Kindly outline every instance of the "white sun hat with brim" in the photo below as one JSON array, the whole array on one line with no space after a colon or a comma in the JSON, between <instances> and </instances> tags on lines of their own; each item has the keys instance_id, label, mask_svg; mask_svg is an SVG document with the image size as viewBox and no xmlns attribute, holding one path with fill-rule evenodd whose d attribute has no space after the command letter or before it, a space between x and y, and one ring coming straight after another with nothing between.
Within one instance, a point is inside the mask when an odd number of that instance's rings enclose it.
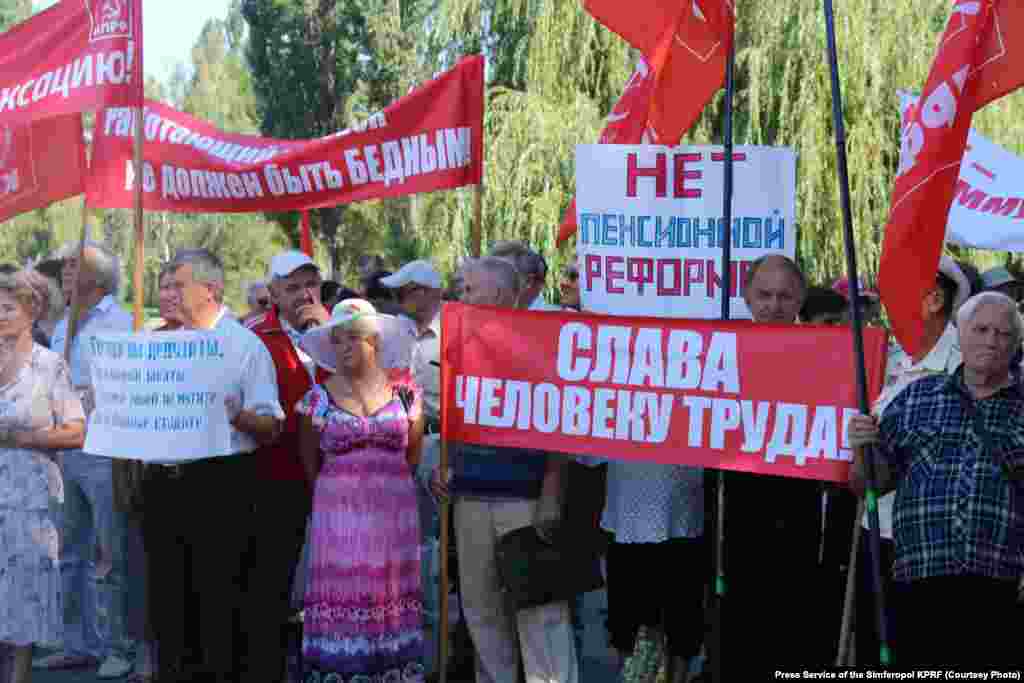
<instances>
[{"instance_id":1,"label":"white sun hat with brim","mask_svg":"<svg viewBox=\"0 0 1024 683\"><path fill-rule=\"evenodd\" d=\"M957 289L954 299L953 310L954 320L956 312L965 301L970 297L971 291L970 283L967 277L963 271L952 258L947 255L941 255L938 271L945 275L955 283Z\"/></svg>"},{"instance_id":2,"label":"white sun hat with brim","mask_svg":"<svg viewBox=\"0 0 1024 683\"><path fill-rule=\"evenodd\" d=\"M381 341L377 359L381 368L408 368L411 363L412 352L417 338L415 325L411 320L401 317L378 313L372 304L362 299L347 299L336 304L327 323L305 332L300 341L300 346L319 367L333 373L338 371L335 347L331 340L331 332L333 328L341 326L357 329L367 335L378 334Z\"/></svg>"}]
</instances>

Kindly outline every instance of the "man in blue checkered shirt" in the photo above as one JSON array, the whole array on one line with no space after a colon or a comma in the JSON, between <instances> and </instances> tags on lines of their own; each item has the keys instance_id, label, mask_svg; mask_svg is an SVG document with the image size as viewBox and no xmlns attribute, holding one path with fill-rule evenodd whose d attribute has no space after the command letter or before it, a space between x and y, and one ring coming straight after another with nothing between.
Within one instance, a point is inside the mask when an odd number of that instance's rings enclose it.
<instances>
[{"instance_id":1,"label":"man in blue checkered shirt","mask_svg":"<svg viewBox=\"0 0 1024 683\"><path fill-rule=\"evenodd\" d=\"M872 417L858 416L850 422L850 441L855 446L873 445L880 461L879 480L897 491L894 510L896 557L893 570L896 587L892 600L900 628L900 650L893 653L896 664L909 666L956 665L975 667L1017 666L1020 658L1015 629L1007 628L1015 619L1016 584L1024 569L1024 394L1018 369L1011 365L1024 333L1014 302L1003 294L987 291L965 302L957 316L963 362L954 374L929 376L912 383L889 405L879 426Z\"/></svg>"}]
</instances>

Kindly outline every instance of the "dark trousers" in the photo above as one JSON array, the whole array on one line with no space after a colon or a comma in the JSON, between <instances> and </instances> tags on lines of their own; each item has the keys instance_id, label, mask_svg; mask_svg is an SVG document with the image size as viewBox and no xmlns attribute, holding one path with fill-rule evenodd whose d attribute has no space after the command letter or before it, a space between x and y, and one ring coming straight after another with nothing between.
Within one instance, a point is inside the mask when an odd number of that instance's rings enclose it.
<instances>
[{"instance_id":1,"label":"dark trousers","mask_svg":"<svg viewBox=\"0 0 1024 683\"><path fill-rule=\"evenodd\" d=\"M899 647L893 651L894 663L901 668L959 667L973 669L1010 669L1018 671L1024 662L1021 651L1016 605L1017 582L970 575L929 578L905 583L894 583L894 607L900 628Z\"/></svg>"},{"instance_id":2,"label":"dark trousers","mask_svg":"<svg viewBox=\"0 0 1024 683\"><path fill-rule=\"evenodd\" d=\"M859 541L857 568L857 589L855 606L856 642L856 659L858 666L878 666L880 662L880 646L875 592L871 575L872 569L871 565L872 557L867 529L863 529ZM895 552L894 540L880 538L880 568L886 606L885 615L889 649L896 654L900 649L897 644L897 624L893 607L894 594L892 576L892 568Z\"/></svg>"},{"instance_id":3,"label":"dark trousers","mask_svg":"<svg viewBox=\"0 0 1024 683\"><path fill-rule=\"evenodd\" d=\"M255 488L257 494L253 508L253 534L245 563L248 571L247 594L244 621L247 643L246 683L255 682L279 683L284 679L289 637L287 621L293 612L291 605L292 586L305 537L307 519L311 509L311 496L305 481L258 481Z\"/></svg>"},{"instance_id":4,"label":"dark trousers","mask_svg":"<svg viewBox=\"0 0 1024 683\"><path fill-rule=\"evenodd\" d=\"M151 619L160 650L158 675L161 683L240 683L244 648L239 612L245 592L243 559L252 529L252 475L254 459L248 454L201 460L175 468L153 467L144 484L146 512L143 524L143 536L148 558Z\"/></svg>"},{"instance_id":5,"label":"dark trousers","mask_svg":"<svg viewBox=\"0 0 1024 683\"><path fill-rule=\"evenodd\" d=\"M610 543L607 554L607 579L608 623L611 645L622 654L632 654L640 625L656 628L666 634L668 650L672 655L688 659L698 653L704 634L704 591L710 571L710 555L703 538L677 538L658 543Z\"/></svg>"}]
</instances>

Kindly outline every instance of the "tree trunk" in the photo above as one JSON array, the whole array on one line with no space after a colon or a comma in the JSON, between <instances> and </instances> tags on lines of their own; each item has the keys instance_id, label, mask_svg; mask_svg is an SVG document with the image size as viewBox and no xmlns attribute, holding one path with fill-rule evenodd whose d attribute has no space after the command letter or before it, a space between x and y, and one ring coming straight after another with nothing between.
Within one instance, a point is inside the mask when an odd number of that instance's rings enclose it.
<instances>
[{"instance_id":1,"label":"tree trunk","mask_svg":"<svg viewBox=\"0 0 1024 683\"><path fill-rule=\"evenodd\" d=\"M320 232L327 246L330 257L331 279L340 282L341 270L341 256L340 251L345 240L339 237L339 231L342 215L342 207L330 207L319 210L320 222Z\"/></svg>"}]
</instances>

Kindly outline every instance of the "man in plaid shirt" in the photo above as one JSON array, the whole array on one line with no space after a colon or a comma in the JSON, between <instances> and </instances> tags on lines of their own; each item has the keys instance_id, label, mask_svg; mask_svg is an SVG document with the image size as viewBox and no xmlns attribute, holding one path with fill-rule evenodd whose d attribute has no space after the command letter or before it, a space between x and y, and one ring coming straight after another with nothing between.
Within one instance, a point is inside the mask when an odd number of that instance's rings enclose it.
<instances>
[{"instance_id":1,"label":"man in plaid shirt","mask_svg":"<svg viewBox=\"0 0 1024 683\"><path fill-rule=\"evenodd\" d=\"M893 570L897 588L892 598L900 626L900 650L893 653L897 664L912 666L953 665L981 667L1015 666L1015 632L1005 626L1015 620L1016 583L1024 568L1024 394L1018 369L1010 365L1024 333L1014 302L1003 294L988 291L971 298L956 314L963 362L952 375L927 376L910 385L889 405L879 426L873 417L859 416L850 421L850 442L856 447L873 445L882 463L878 473L883 488L888 480L897 493L894 511L896 556Z\"/></svg>"}]
</instances>

